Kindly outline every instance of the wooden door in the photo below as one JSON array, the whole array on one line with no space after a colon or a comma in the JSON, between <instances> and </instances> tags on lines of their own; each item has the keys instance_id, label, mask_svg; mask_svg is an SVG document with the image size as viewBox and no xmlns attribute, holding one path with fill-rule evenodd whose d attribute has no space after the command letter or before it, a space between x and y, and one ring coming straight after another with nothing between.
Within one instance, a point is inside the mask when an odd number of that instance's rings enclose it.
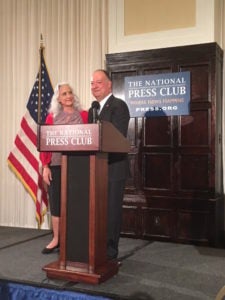
<instances>
[{"instance_id":1,"label":"wooden door","mask_svg":"<svg viewBox=\"0 0 225 300\"><path fill-rule=\"evenodd\" d=\"M124 78L128 76L190 71L191 77L191 112L189 116L181 116L141 118L131 118L128 135L132 146L129 154L131 175L127 183L123 209L123 226L121 234L127 236L148 239L167 240L176 242L195 243L205 245L218 245L222 243L223 227L222 167L221 143L222 121L222 51L216 43L161 49L114 54L106 55L107 67L113 81L113 93L124 100Z\"/></svg>"}]
</instances>

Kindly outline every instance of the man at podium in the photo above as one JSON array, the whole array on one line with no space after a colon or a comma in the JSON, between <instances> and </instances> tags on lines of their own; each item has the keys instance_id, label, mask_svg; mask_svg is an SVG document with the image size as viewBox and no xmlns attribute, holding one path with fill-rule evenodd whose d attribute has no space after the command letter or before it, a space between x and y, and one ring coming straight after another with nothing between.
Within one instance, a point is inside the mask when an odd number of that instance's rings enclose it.
<instances>
[{"instance_id":1,"label":"man at podium","mask_svg":"<svg viewBox=\"0 0 225 300\"><path fill-rule=\"evenodd\" d=\"M119 242L122 218L122 207L125 185L129 172L128 153L109 153L108 160L108 176L109 180L108 185L108 212L107 216L108 220L107 227L107 255L108 259L115 259L118 255L118 246ZM88 123L95 123L98 121L106 121L110 122L126 137L130 118L128 106L123 100L115 97L112 93L112 82L110 76L105 70L100 69L93 72L91 80L91 91L96 101L93 102L88 114Z\"/></svg>"}]
</instances>

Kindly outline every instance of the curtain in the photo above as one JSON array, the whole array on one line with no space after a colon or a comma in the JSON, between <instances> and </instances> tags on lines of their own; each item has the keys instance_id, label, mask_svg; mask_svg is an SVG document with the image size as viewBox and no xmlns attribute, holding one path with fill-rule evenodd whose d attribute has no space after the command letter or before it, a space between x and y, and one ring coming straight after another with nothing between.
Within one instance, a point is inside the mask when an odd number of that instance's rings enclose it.
<instances>
[{"instance_id":1,"label":"curtain","mask_svg":"<svg viewBox=\"0 0 225 300\"><path fill-rule=\"evenodd\" d=\"M44 52L46 63L53 87L59 82L68 81L73 87L81 102L84 109L88 109L92 100L90 89L90 77L94 69L103 68L107 51L107 0L0 0L0 36L1 40L0 55L0 64L1 68L0 75L1 100L0 119L1 144L0 153L0 225L33 228L37 227L34 202L18 179L7 165L7 157L13 146L14 140L26 109L26 105L39 67L39 53L41 34L43 38ZM42 228L49 228L49 222L47 214Z\"/></svg>"}]
</instances>

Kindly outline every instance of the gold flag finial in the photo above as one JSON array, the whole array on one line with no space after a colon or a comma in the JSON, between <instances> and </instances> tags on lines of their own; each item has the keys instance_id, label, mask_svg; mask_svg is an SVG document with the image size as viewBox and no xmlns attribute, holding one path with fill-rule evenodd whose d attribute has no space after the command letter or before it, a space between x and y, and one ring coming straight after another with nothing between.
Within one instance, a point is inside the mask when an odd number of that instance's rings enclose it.
<instances>
[{"instance_id":1,"label":"gold flag finial","mask_svg":"<svg viewBox=\"0 0 225 300\"><path fill-rule=\"evenodd\" d=\"M44 49L44 45L43 38L42 34L40 34L40 50L43 50Z\"/></svg>"}]
</instances>

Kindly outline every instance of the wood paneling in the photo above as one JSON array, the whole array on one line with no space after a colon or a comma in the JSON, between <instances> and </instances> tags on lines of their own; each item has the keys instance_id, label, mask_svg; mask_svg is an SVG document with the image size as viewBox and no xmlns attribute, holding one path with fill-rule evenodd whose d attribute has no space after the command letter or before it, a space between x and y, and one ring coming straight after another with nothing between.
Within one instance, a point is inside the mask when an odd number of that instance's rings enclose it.
<instances>
[{"instance_id":1,"label":"wood paneling","mask_svg":"<svg viewBox=\"0 0 225 300\"><path fill-rule=\"evenodd\" d=\"M127 183L123 211L123 222L122 235L138 238L164 240L186 243L194 243L203 245L220 246L223 242L223 215L222 168L221 164L222 156L221 134L222 130L222 75L223 53L216 43L206 43L197 45L151 50L112 54L106 55L107 68L112 77L113 83L113 91L115 95L124 99L124 77L131 76L172 72L190 71L191 77L191 99L189 116L172 116L145 118L131 118L129 126L128 136L131 144L131 150L129 155L131 175Z\"/></svg>"}]
</instances>

